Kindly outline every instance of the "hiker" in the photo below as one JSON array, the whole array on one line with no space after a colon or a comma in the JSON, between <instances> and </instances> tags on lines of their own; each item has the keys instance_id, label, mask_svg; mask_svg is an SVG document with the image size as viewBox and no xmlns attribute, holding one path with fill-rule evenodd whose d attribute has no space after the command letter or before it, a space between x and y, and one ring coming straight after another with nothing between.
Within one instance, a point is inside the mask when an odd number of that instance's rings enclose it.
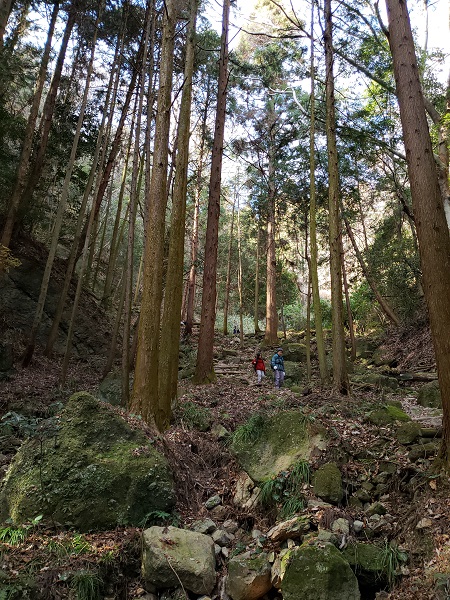
<instances>
[{"instance_id":1,"label":"hiker","mask_svg":"<svg viewBox=\"0 0 450 600\"><path fill-rule=\"evenodd\" d=\"M266 370L264 361L262 357L261 353L257 353L255 357L252 362L253 367L255 371L257 374L257 385L261 385L263 377L264 379L265 377L265 370Z\"/></svg>"},{"instance_id":2,"label":"hiker","mask_svg":"<svg viewBox=\"0 0 450 600\"><path fill-rule=\"evenodd\" d=\"M274 371L275 388L279 389L282 387L285 375L283 352L283 348L278 348L277 352L273 356L271 360L271 367Z\"/></svg>"}]
</instances>

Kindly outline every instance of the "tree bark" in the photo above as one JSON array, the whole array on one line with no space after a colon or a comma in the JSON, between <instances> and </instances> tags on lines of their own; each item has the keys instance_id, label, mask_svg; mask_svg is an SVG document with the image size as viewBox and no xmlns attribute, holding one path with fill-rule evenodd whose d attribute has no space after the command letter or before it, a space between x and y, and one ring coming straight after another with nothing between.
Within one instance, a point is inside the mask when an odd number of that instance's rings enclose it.
<instances>
[{"instance_id":1,"label":"tree bark","mask_svg":"<svg viewBox=\"0 0 450 600\"><path fill-rule=\"evenodd\" d=\"M311 86L310 131L309 141L310 161L310 213L309 217L310 223L310 272L315 329L320 378L322 384L328 383L329 379L328 369L326 359L326 353L323 333L322 314L320 299L320 293L318 275L318 256L316 222L316 196L315 173L315 87L314 42L314 3L311 4L311 34L310 57Z\"/></svg>"},{"instance_id":2,"label":"tree bark","mask_svg":"<svg viewBox=\"0 0 450 600\"><path fill-rule=\"evenodd\" d=\"M266 280L266 322L264 342L265 346L271 346L277 344L278 340L278 321L277 308L276 285L276 249L275 236L276 232L275 209L276 194L275 185L275 145L273 127L275 120L273 101L270 99L269 112L269 140L268 163L268 192L267 203L268 207L267 222L267 241Z\"/></svg>"},{"instance_id":3,"label":"tree bark","mask_svg":"<svg viewBox=\"0 0 450 600\"><path fill-rule=\"evenodd\" d=\"M5 32L9 16L10 16L13 4L13 0L0 0L0 53L3 46Z\"/></svg>"},{"instance_id":4,"label":"tree bark","mask_svg":"<svg viewBox=\"0 0 450 600\"><path fill-rule=\"evenodd\" d=\"M256 219L257 230L256 247L255 283L254 296L254 326L255 334L260 333L259 320L259 292L260 288L259 275L260 251L260 240L261 232L259 215Z\"/></svg>"},{"instance_id":5,"label":"tree bark","mask_svg":"<svg viewBox=\"0 0 450 600\"><path fill-rule=\"evenodd\" d=\"M223 5L221 47L219 62L219 76L214 141L212 154L211 175L209 188L208 213L205 248L205 262L203 280L203 289L201 318L196 369L194 381L199 384L214 382L216 378L213 366L213 351L216 297L217 257L218 245L218 226L219 222L222 161L226 112L226 102L228 82L228 40L230 0L224 0Z\"/></svg>"},{"instance_id":6,"label":"tree bark","mask_svg":"<svg viewBox=\"0 0 450 600\"><path fill-rule=\"evenodd\" d=\"M162 417L159 412L158 393L161 310L163 291L163 279L165 216L167 203L167 181L172 83L176 13L174 0L167 0L165 4L162 38L161 55L153 163L150 188L147 200L148 219L144 255L144 270L143 287L138 335L138 345L133 392L131 402L131 411L141 415L147 423L151 423L162 429L164 425Z\"/></svg>"},{"instance_id":7,"label":"tree bark","mask_svg":"<svg viewBox=\"0 0 450 600\"><path fill-rule=\"evenodd\" d=\"M417 62L407 7L405 0L386 0L389 23L389 43L393 59L394 70L411 190L412 200L422 266L425 296L428 308L432 336L436 359L443 411L443 434L439 457L447 471L450 466L450 345L449 341L450 323L450 240L439 183L425 111L424 100L420 82Z\"/></svg>"},{"instance_id":8,"label":"tree bark","mask_svg":"<svg viewBox=\"0 0 450 600\"><path fill-rule=\"evenodd\" d=\"M345 395L349 393L349 382L346 363L343 315L341 257L342 253L342 237L339 210L340 187L339 182L338 160L336 140L336 126L333 65L332 24L331 0L325 0L324 10L325 14L325 31L324 35L326 70L326 119L329 185L329 231L332 319L333 385L338 392Z\"/></svg>"},{"instance_id":9,"label":"tree bark","mask_svg":"<svg viewBox=\"0 0 450 600\"><path fill-rule=\"evenodd\" d=\"M194 68L196 22L198 7L198 0L190 0L190 15L187 33L184 81L181 103L177 136L178 146L173 195L169 250L164 306L162 320L162 331L165 333L161 342L158 386L159 392L159 410L158 425L164 429L169 428L172 412L172 405L176 402L178 382L179 350L181 309L183 286L183 268L185 233L188 164L189 156L190 122L190 114L192 101L192 83Z\"/></svg>"},{"instance_id":10,"label":"tree bark","mask_svg":"<svg viewBox=\"0 0 450 600\"><path fill-rule=\"evenodd\" d=\"M229 301L231 282L231 262L232 256L233 234L234 225L235 203L235 199L233 202L231 220L229 236L228 255L227 264L227 271L225 289L224 299L223 332L224 335L228 335L228 319Z\"/></svg>"}]
</instances>

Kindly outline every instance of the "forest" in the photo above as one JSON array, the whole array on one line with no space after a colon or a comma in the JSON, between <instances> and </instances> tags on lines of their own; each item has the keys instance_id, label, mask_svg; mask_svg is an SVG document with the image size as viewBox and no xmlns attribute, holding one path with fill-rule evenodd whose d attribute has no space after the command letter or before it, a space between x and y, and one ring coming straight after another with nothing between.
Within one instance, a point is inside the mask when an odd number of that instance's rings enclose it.
<instances>
[{"instance_id":1,"label":"forest","mask_svg":"<svg viewBox=\"0 0 450 600\"><path fill-rule=\"evenodd\" d=\"M204 0L0 0L0 600L77 598L81 600L143 598L147 600L383 600L450 598L450 176L450 34L437 35L436 14L447 16L438 2L323 0L315 2Z\"/></svg>"}]
</instances>

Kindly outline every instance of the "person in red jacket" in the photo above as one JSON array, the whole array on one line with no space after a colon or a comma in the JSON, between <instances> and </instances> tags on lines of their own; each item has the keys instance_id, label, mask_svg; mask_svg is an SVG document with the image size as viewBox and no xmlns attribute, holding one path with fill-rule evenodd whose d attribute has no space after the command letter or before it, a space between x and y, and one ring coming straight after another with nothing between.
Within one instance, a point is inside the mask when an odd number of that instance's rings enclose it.
<instances>
[{"instance_id":1,"label":"person in red jacket","mask_svg":"<svg viewBox=\"0 0 450 600\"><path fill-rule=\"evenodd\" d=\"M255 358L253 359L252 364L256 373L257 373L257 385L261 385L262 381L262 380L265 376L265 370L266 370L264 361L261 355L261 353L257 353Z\"/></svg>"}]
</instances>

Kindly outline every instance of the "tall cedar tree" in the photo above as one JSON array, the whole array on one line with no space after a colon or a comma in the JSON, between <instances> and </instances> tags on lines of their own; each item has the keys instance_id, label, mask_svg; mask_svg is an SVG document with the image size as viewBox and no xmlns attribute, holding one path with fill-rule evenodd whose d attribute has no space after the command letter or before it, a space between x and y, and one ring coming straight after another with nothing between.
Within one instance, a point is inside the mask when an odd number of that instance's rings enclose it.
<instances>
[{"instance_id":1,"label":"tall cedar tree","mask_svg":"<svg viewBox=\"0 0 450 600\"><path fill-rule=\"evenodd\" d=\"M171 408L177 394L179 354L180 322L183 288L183 272L188 164L189 155L190 117L192 98L192 82L194 69L196 20L198 7L198 0L190 0L190 9L189 24L187 34L184 79L178 127L178 146L173 195L169 250L164 305L162 320L162 329L164 335L161 341L158 387L159 395L159 411L164 429L170 426Z\"/></svg>"},{"instance_id":2,"label":"tall cedar tree","mask_svg":"<svg viewBox=\"0 0 450 600\"><path fill-rule=\"evenodd\" d=\"M163 274L165 218L167 202L167 176L169 145L172 83L176 18L175 0L166 0L164 7L164 15L161 48L161 54L153 162L149 194L147 200L147 230L145 242L143 288L138 333L138 344L133 392L131 402L131 411L141 415L146 422L154 424L158 429L163 429L165 420L164 415L160 413L158 401L158 382L159 364L161 307L163 292Z\"/></svg>"},{"instance_id":3,"label":"tall cedar tree","mask_svg":"<svg viewBox=\"0 0 450 600\"><path fill-rule=\"evenodd\" d=\"M349 382L346 364L345 343L343 319L342 282L341 260L342 250L342 236L339 209L340 190L336 138L336 125L333 66L332 21L331 0L325 0L325 31L324 35L326 70L326 120L329 187L329 231L331 287L332 321L332 348L333 370L333 385L341 394L347 394L349 390Z\"/></svg>"},{"instance_id":4,"label":"tall cedar tree","mask_svg":"<svg viewBox=\"0 0 450 600\"><path fill-rule=\"evenodd\" d=\"M450 240L436 165L425 112L425 106L407 7L405 0L386 0L389 23L389 43L393 59L394 72L400 111L415 220L417 231L422 268L425 296L428 308L442 400L443 414L443 434L440 453L440 459L448 470L450 466L450 270Z\"/></svg>"},{"instance_id":5,"label":"tall cedar tree","mask_svg":"<svg viewBox=\"0 0 450 600\"><path fill-rule=\"evenodd\" d=\"M196 383L210 383L216 380L213 365L213 350L216 298L217 255L218 249L218 228L219 222L222 162L228 81L228 40L230 0L224 0L223 9L221 45L219 64L219 74L215 130L212 156L211 175L209 188L208 213L205 248L205 263L204 267L202 305L196 368L194 379Z\"/></svg>"}]
</instances>

